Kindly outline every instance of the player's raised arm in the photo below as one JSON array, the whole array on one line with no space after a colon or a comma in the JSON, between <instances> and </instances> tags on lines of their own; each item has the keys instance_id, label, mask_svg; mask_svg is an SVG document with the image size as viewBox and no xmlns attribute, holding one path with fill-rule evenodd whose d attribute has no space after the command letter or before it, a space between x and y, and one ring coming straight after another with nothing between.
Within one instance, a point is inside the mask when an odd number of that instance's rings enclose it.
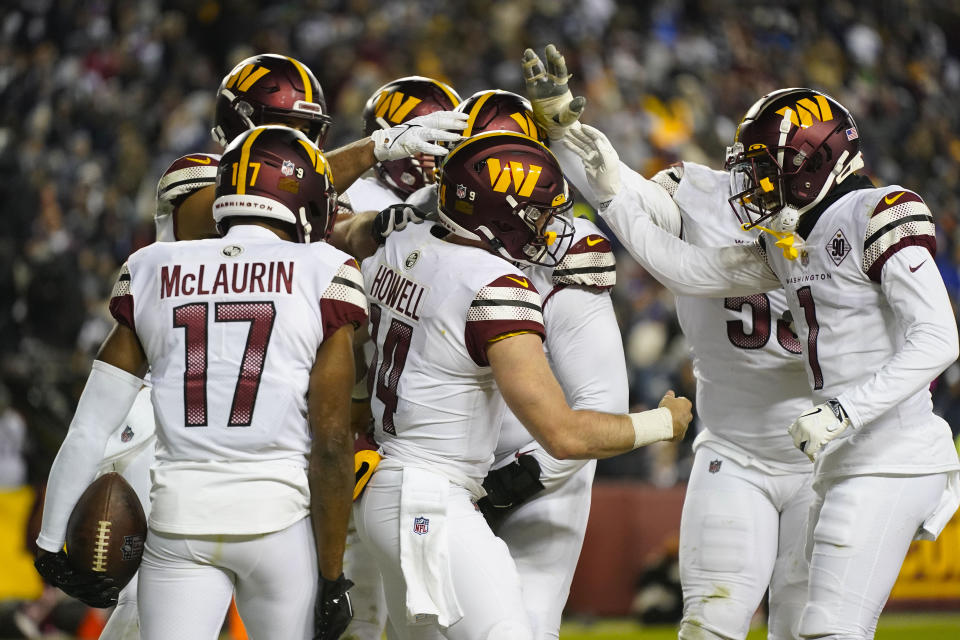
<instances>
[{"instance_id":1,"label":"player's raised arm","mask_svg":"<svg viewBox=\"0 0 960 640\"><path fill-rule=\"evenodd\" d=\"M338 191L344 190L377 162L396 160L422 153L440 156L447 154L447 149L436 143L441 142L453 142L461 139L459 132L466 125L466 115L456 112L436 112L428 115L420 116L392 127L373 132L370 136L329 152L327 156L333 170L335 185Z\"/></svg>"},{"instance_id":2,"label":"player's raised arm","mask_svg":"<svg viewBox=\"0 0 960 640\"><path fill-rule=\"evenodd\" d=\"M586 179L599 198L602 216L633 257L658 280L676 294L709 297L747 295L779 288L782 284L767 264L759 247L753 244L714 248L696 247L665 231L652 222L646 211L650 206L667 206L668 195L664 192L662 198L651 197L657 190L664 191L659 186L639 188L632 186L640 176L634 177L624 186L620 178L620 163L614 148L600 131L585 125L575 131L571 130L561 144L580 159Z\"/></svg>"}]
</instances>

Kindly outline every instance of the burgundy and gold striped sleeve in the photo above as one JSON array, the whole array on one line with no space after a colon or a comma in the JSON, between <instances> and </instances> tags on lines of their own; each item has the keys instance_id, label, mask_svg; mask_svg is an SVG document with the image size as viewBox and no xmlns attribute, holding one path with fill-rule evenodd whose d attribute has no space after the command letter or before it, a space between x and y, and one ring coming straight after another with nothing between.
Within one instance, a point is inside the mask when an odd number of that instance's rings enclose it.
<instances>
[{"instance_id":1,"label":"burgundy and gold striped sleeve","mask_svg":"<svg viewBox=\"0 0 960 640\"><path fill-rule=\"evenodd\" d=\"M468 310L465 331L465 341L469 355L478 366L489 366L486 350L490 343L504 337L521 333L534 333L545 338L540 296L533 284L528 278L521 276L504 275L495 279L477 292Z\"/></svg>"},{"instance_id":2,"label":"burgundy and gold striped sleeve","mask_svg":"<svg viewBox=\"0 0 960 640\"><path fill-rule=\"evenodd\" d=\"M355 260L351 258L338 267L337 271L321 297L320 303L323 328L323 335L324 341L345 324L352 323L354 327L359 327L367 321L368 309L367 299L360 270Z\"/></svg>"},{"instance_id":3,"label":"burgundy and gold striped sleeve","mask_svg":"<svg viewBox=\"0 0 960 640\"><path fill-rule=\"evenodd\" d=\"M933 256L936 252L936 240L934 222L931 212L919 195L907 190L893 190L884 195L876 205L866 226L863 254L862 269L871 280L879 283L883 267L887 260L903 247L915 245L926 248Z\"/></svg>"}]
</instances>

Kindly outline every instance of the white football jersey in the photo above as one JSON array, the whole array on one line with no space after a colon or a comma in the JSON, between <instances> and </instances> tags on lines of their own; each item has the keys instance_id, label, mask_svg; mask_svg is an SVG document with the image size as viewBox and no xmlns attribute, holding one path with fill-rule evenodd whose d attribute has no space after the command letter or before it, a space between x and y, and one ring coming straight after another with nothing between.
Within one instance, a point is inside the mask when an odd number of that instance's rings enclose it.
<instances>
[{"instance_id":1,"label":"white football jersey","mask_svg":"<svg viewBox=\"0 0 960 640\"><path fill-rule=\"evenodd\" d=\"M386 457L446 471L451 477L466 477L479 483L490 468L505 406L486 358L486 348L491 339L517 332L533 332L542 336L544 331L539 292L528 277L510 263L482 249L453 244L433 235L434 224L409 225L404 232L390 235L373 256L363 261L362 269L370 303L370 335L376 348L369 372L371 407L376 424L376 438Z\"/></svg>"},{"instance_id":2,"label":"white football jersey","mask_svg":"<svg viewBox=\"0 0 960 640\"><path fill-rule=\"evenodd\" d=\"M793 444L786 430L795 418L810 407L811 401L799 340L792 331L784 291L778 290L748 296L721 298L676 297L678 320L691 349L697 384L696 408L704 426L695 446L708 442L746 464L753 464L767 471L802 472L811 470L810 461ZM703 247L719 247L753 242L757 234L744 232L729 205L729 174L694 163L683 163L680 181L671 183L671 170L664 171L653 179L670 192L680 211L681 219L680 237L691 244Z\"/></svg>"},{"instance_id":3,"label":"white football jersey","mask_svg":"<svg viewBox=\"0 0 960 640\"><path fill-rule=\"evenodd\" d=\"M348 197L354 211L358 212L371 211L380 211L394 204L400 203L404 200L378 180L374 172L372 170L352 183L345 192Z\"/></svg>"},{"instance_id":4,"label":"white football jersey","mask_svg":"<svg viewBox=\"0 0 960 640\"><path fill-rule=\"evenodd\" d=\"M919 196L897 185L887 187L857 189L840 197L822 213L802 245L799 258L791 261L764 239L759 243L769 265L783 283L798 335L802 336L808 383L818 404L841 394L868 381L898 353L904 342L903 330L880 284L884 265L896 254L908 247L923 247L916 269L933 260L936 244L932 214ZM933 413L929 389L925 386L859 430L850 429L826 447L818 462L818 475L825 477L871 473L935 473L959 468L949 426Z\"/></svg>"},{"instance_id":5,"label":"white football jersey","mask_svg":"<svg viewBox=\"0 0 960 640\"><path fill-rule=\"evenodd\" d=\"M280 240L272 232L254 225L235 225L224 238L149 245L133 254L122 270L109 307L117 321L135 330L146 353L152 376L152 400L158 428L157 461L152 471L150 526L159 531L183 534L262 534L284 528L308 514L309 500L306 471L311 436L306 417L308 380L320 343L343 325L366 322L366 300L358 267L352 258L324 243L300 244Z\"/></svg>"},{"instance_id":6,"label":"white football jersey","mask_svg":"<svg viewBox=\"0 0 960 640\"><path fill-rule=\"evenodd\" d=\"M558 367L553 356L554 352L569 349L569 345L579 345L589 349L588 342L563 331L574 323L564 322L562 314L566 313L564 305L550 305L556 295L562 296L564 290L572 286L587 289L609 298L609 289L614 286L616 279L616 265L610 242L592 222L583 218L574 218L575 233L570 249L555 267L527 266L521 268L540 293L542 298L544 323L548 336L544 345L548 360L572 408L619 413L626 413L627 397L614 398L605 392L606 388L626 391L626 373L622 366L622 353L619 358L621 366L607 373L601 389L597 388L596 372L570 367ZM496 453L497 462L514 455L517 451L530 445L533 437L508 408L505 413ZM623 381L622 385L614 384L614 376ZM611 366L616 366L618 362L611 362Z\"/></svg>"},{"instance_id":7,"label":"white football jersey","mask_svg":"<svg viewBox=\"0 0 960 640\"><path fill-rule=\"evenodd\" d=\"M183 156L174 161L163 173L158 183L157 192L157 208L155 215L157 242L172 242L180 239L177 232L175 211L186 198L199 189L215 184L219 165L220 155L214 154L196 153Z\"/></svg>"}]
</instances>

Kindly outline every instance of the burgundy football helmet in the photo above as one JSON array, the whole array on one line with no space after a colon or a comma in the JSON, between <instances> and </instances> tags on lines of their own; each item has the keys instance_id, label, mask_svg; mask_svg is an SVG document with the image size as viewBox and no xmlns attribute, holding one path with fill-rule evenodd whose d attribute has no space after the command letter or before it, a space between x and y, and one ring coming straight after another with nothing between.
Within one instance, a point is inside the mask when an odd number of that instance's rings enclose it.
<instances>
[{"instance_id":1,"label":"burgundy football helmet","mask_svg":"<svg viewBox=\"0 0 960 640\"><path fill-rule=\"evenodd\" d=\"M227 147L220 161L213 207L213 216L218 225L226 218L243 216L269 218L288 223L294 227L296 240L303 243L325 240L332 231L337 203L329 166L320 150L299 131L284 126L265 126L255 128L242 134Z\"/></svg>"},{"instance_id":2,"label":"burgundy football helmet","mask_svg":"<svg viewBox=\"0 0 960 640\"><path fill-rule=\"evenodd\" d=\"M732 194L729 201L741 222L751 227L774 215L788 205L802 214L816 205L838 184L864 166L857 126L849 111L828 95L808 88L788 88L767 94L752 106L739 124L734 143L727 151L725 167L730 173Z\"/></svg>"},{"instance_id":3,"label":"burgundy football helmet","mask_svg":"<svg viewBox=\"0 0 960 640\"><path fill-rule=\"evenodd\" d=\"M480 241L493 252L510 261L534 265L555 266L567 251L573 238L572 204L567 183L557 160L544 145L524 135L511 132L495 131L476 135L461 143L450 152L441 168L439 178L438 213L441 224L456 236Z\"/></svg>"},{"instance_id":4,"label":"burgundy football helmet","mask_svg":"<svg viewBox=\"0 0 960 640\"><path fill-rule=\"evenodd\" d=\"M459 104L455 110L468 114L469 119L462 135L467 137L480 133L497 130L511 131L525 135L539 142L546 142L546 136L543 130L535 123L530 102L525 98L517 94L500 90L485 90L474 94Z\"/></svg>"},{"instance_id":5,"label":"burgundy football helmet","mask_svg":"<svg viewBox=\"0 0 960 640\"><path fill-rule=\"evenodd\" d=\"M387 129L416 117L439 111L450 111L460 103L460 97L449 85L433 79L419 76L410 76L395 80L379 88L368 100L363 111L364 134L369 135L379 129ZM378 162L374 166L380 182L389 188L399 197L403 199L427 184L434 181L433 170L425 171L416 157L397 160Z\"/></svg>"},{"instance_id":6,"label":"burgundy football helmet","mask_svg":"<svg viewBox=\"0 0 960 640\"><path fill-rule=\"evenodd\" d=\"M299 129L321 149L331 121L320 85L313 73L302 63L292 58L273 54L262 54L245 59L223 78L217 93L215 111L215 127L210 131L215 141L224 146L245 131L261 125L280 124Z\"/></svg>"}]
</instances>

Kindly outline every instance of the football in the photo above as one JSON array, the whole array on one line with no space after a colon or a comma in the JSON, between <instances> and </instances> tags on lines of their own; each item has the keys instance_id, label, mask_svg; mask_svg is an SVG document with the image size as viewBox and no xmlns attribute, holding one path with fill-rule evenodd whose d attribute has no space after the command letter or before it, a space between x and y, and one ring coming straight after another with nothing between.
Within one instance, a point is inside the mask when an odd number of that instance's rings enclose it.
<instances>
[{"instance_id":1,"label":"football","mask_svg":"<svg viewBox=\"0 0 960 640\"><path fill-rule=\"evenodd\" d=\"M147 531L147 524L142 506L134 490L120 474L112 472L98 477L81 495L69 518L66 535L66 549L69 562L74 569L102 573L115 580L121 588L125 586L137 571L141 560Z\"/></svg>"}]
</instances>

